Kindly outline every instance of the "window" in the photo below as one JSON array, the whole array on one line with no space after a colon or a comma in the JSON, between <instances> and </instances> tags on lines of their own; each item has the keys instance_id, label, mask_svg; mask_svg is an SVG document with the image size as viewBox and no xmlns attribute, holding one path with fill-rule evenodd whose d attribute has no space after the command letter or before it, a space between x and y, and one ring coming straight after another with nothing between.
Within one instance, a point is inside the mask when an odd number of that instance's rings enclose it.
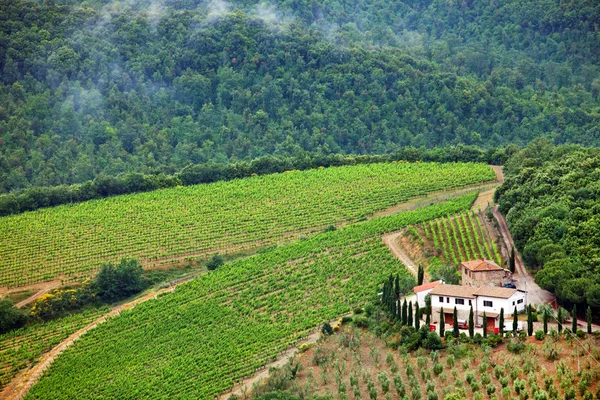
<instances>
[{"instance_id":1,"label":"window","mask_svg":"<svg viewBox=\"0 0 600 400\"><path fill-rule=\"evenodd\" d=\"M525 301L523 299L519 299L518 301L517 299L517 304L521 304ZM513 303L514 305L514 302Z\"/></svg>"},{"instance_id":2,"label":"window","mask_svg":"<svg viewBox=\"0 0 600 400\"><path fill-rule=\"evenodd\" d=\"M455 304L460 305L464 305L464 299L455 299Z\"/></svg>"},{"instance_id":3,"label":"window","mask_svg":"<svg viewBox=\"0 0 600 400\"><path fill-rule=\"evenodd\" d=\"M439 296L439 302L442 303L444 302L444 300L443 296Z\"/></svg>"},{"instance_id":4,"label":"window","mask_svg":"<svg viewBox=\"0 0 600 400\"><path fill-rule=\"evenodd\" d=\"M467 301L469 302L469 306L472 306L472 300Z\"/></svg>"},{"instance_id":5,"label":"window","mask_svg":"<svg viewBox=\"0 0 600 400\"><path fill-rule=\"evenodd\" d=\"M512 303L513 307L515 305L515 301L513 301Z\"/></svg>"},{"instance_id":6,"label":"window","mask_svg":"<svg viewBox=\"0 0 600 400\"><path fill-rule=\"evenodd\" d=\"M449 297L446 298L448 304L449 302L450 304L450 300Z\"/></svg>"},{"instance_id":7,"label":"window","mask_svg":"<svg viewBox=\"0 0 600 400\"><path fill-rule=\"evenodd\" d=\"M484 307L492 307L493 305L492 301L485 301L484 299L483 303Z\"/></svg>"}]
</instances>

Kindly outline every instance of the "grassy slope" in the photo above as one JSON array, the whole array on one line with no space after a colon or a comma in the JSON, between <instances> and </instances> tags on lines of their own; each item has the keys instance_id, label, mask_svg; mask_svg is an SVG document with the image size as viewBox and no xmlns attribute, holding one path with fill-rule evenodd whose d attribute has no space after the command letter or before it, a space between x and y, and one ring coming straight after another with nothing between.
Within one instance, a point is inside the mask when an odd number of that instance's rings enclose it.
<instances>
[{"instance_id":1,"label":"grassy slope","mask_svg":"<svg viewBox=\"0 0 600 400\"><path fill-rule=\"evenodd\" d=\"M136 257L146 265L158 265L191 256L222 252L235 252L278 243L298 237L298 233L314 233L331 224L354 222L369 214L406 200L410 197L440 189L466 185L494 179L494 173L488 166L481 164L409 164L402 163L350 166L270 175L219 183L136 194L41 210L16 216L0 218L0 237L4 238L0 251L0 285L18 286L64 276L71 277L93 272L101 263L118 261L121 257Z\"/></svg>"},{"instance_id":2,"label":"grassy slope","mask_svg":"<svg viewBox=\"0 0 600 400\"><path fill-rule=\"evenodd\" d=\"M232 383L263 365L323 321L347 312L373 295L381 281L391 273L399 273L405 280L413 279L381 242L380 234L430 219L468 209L474 199L472 195L422 209L357 224L274 249L250 258L231 263L178 288L175 293L147 302L90 332L56 360L49 372L30 392L29 399L85 399L142 398L163 399L180 398L207 399L231 387Z\"/></svg>"}]
</instances>

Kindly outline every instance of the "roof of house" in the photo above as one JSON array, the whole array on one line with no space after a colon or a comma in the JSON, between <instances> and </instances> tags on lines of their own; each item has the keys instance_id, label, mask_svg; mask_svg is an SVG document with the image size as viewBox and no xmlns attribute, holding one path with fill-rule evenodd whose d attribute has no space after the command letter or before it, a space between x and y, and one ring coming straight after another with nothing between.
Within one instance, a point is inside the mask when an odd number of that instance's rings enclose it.
<instances>
[{"instance_id":1,"label":"roof of house","mask_svg":"<svg viewBox=\"0 0 600 400\"><path fill-rule=\"evenodd\" d=\"M430 295L437 295L457 297L466 298L475 298L474 292L477 288L469 286L438 284L430 293Z\"/></svg>"},{"instance_id":2,"label":"roof of house","mask_svg":"<svg viewBox=\"0 0 600 400\"><path fill-rule=\"evenodd\" d=\"M464 267L472 271L478 272L485 271L490 271L505 270L500 266L493 261L482 259L467 261L460 262Z\"/></svg>"},{"instance_id":3,"label":"roof of house","mask_svg":"<svg viewBox=\"0 0 600 400\"><path fill-rule=\"evenodd\" d=\"M478 313L478 315L482 318L485 312L486 317L495 318L497 318L500 314L496 312L483 311Z\"/></svg>"},{"instance_id":4,"label":"roof of house","mask_svg":"<svg viewBox=\"0 0 600 400\"><path fill-rule=\"evenodd\" d=\"M502 298L507 299L517 292L517 289L506 288L500 287L487 286L483 286L476 289L473 294L479 296L493 297L498 298Z\"/></svg>"},{"instance_id":5,"label":"roof of house","mask_svg":"<svg viewBox=\"0 0 600 400\"><path fill-rule=\"evenodd\" d=\"M442 280L439 280L432 282L413 287L413 292L416 293L422 292L422 291L434 288L441 283L442 283Z\"/></svg>"}]
</instances>

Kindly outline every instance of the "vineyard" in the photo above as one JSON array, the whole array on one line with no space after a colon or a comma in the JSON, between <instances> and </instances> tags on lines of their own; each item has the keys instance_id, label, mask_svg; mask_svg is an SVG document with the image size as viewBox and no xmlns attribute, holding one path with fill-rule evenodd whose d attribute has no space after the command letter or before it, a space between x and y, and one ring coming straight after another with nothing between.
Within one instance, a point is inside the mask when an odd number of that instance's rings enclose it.
<instances>
[{"instance_id":1,"label":"vineyard","mask_svg":"<svg viewBox=\"0 0 600 400\"><path fill-rule=\"evenodd\" d=\"M411 233L424 247L431 245L435 251L435 254L441 255L446 263L456 266L462 261L484 258L502 265L502 259L493 233L483 220L485 216L481 213L476 213L472 211L464 211L458 214L429 221L415 228Z\"/></svg>"},{"instance_id":2,"label":"vineyard","mask_svg":"<svg viewBox=\"0 0 600 400\"><path fill-rule=\"evenodd\" d=\"M39 323L14 331L0 335L0 392L18 372L29 367L43 354L48 351L75 332L109 311L107 307L97 308L44 323Z\"/></svg>"},{"instance_id":3,"label":"vineyard","mask_svg":"<svg viewBox=\"0 0 600 400\"><path fill-rule=\"evenodd\" d=\"M493 348L486 346L453 343L445 350L428 352L421 348L415 352L408 352L403 346L396 350L386 346L385 338L349 326L295 358L294 364L303 365L297 377L288 386L288 391L300 398L301 392L305 399L317 395L335 394L335 398L398 400L405 399L443 399L454 392L458 395L451 399L500 399L504 400L523 399L595 399L600 392L600 365L591 357L600 357L600 339L591 335L580 340L584 347L593 350L589 353L574 341L547 336L542 341L529 337L520 353L512 353L505 347ZM578 374L578 360L582 372Z\"/></svg>"},{"instance_id":4,"label":"vineyard","mask_svg":"<svg viewBox=\"0 0 600 400\"><path fill-rule=\"evenodd\" d=\"M0 285L12 287L58 278L67 279L91 273L105 262L116 262L125 256L140 259L145 266L157 266L192 256L240 251L279 243L304 234L315 233L330 225L339 225L356 221L374 212L429 192L492 180L496 175L484 164L390 163L340 167L270 175L232 181L128 195L40 210L15 216L0 218L0 236L4 239L0 251Z\"/></svg>"},{"instance_id":5,"label":"vineyard","mask_svg":"<svg viewBox=\"0 0 600 400\"><path fill-rule=\"evenodd\" d=\"M343 314L372 297L378 286L390 273L399 274L404 285L412 287L415 279L389 252L381 241L381 234L424 221L468 209L474 199L474 194L422 209L359 223L266 251L254 256L227 264L186 284L180 285L175 292L144 303L86 334L60 356L29 394L28 399L113 399L118 398L179 399L209 399L227 390L236 382L262 368L283 350L293 345L322 322Z\"/></svg>"}]
</instances>

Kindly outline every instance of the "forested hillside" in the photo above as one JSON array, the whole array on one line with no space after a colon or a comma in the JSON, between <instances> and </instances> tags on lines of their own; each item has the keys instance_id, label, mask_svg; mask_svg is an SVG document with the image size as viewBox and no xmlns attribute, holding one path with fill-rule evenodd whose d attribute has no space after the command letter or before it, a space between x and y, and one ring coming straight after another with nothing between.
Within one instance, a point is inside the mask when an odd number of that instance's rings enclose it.
<instances>
[{"instance_id":1,"label":"forested hillside","mask_svg":"<svg viewBox=\"0 0 600 400\"><path fill-rule=\"evenodd\" d=\"M272 3L177 0L126 2L24 1L0 0L0 192L31 186L46 186L84 182L101 174L113 176L123 172L174 172L191 163L236 161L271 154L294 157L307 151L318 153L386 153L404 146L429 147L463 143L487 147L513 143L521 145L538 136L547 136L558 143L600 144L599 7L593 0L572 2L517 0L483 2L465 1L336 1L317 3L298 0Z\"/></svg>"},{"instance_id":2,"label":"forested hillside","mask_svg":"<svg viewBox=\"0 0 600 400\"><path fill-rule=\"evenodd\" d=\"M505 169L506 180L496 193L502 212L506 214L512 235L527 265L537 271L535 280L543 288L553 291L562 300L570 304L589 305L600 311L600 205L600 149L586 149L576 146L563 146L555 147L544 141L537 141L512 157Z\"/></svg>"}]
</instances>

